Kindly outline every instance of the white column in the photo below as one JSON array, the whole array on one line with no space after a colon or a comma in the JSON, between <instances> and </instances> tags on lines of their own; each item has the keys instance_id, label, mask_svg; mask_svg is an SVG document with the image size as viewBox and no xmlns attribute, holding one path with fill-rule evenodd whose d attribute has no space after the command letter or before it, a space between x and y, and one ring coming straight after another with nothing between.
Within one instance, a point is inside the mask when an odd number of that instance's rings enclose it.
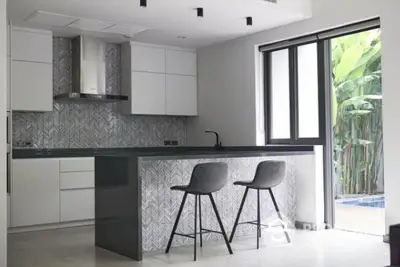
<instances>
[{"instance_id":1,"label":"white column","mask_svg":"<svg viewBox=\"0 0 400 267\"><path fill-rule=\"evenodd\" d=\"M384 165L384 187L386 203L385 217L386 233L387 235L390 225L400 223L400 214L399 210L400 196L400 167L400 142L399 135L400 131L399 116L398 117L400 96L399 85L399 66L400 58L399 47L400 39L398 26L400 21L397 10L400 10L400 2L396 0L385 0L383 6L383 10L381 18L382 42L382 75L383 97L383 125Z\"/></svg>"},{"instance_id":2,"label":"white column","mask_svg":"<svg viewBox=\"0 0 400 267\"><path fill-rule=\"evenodd\" d=\"M317 230L324 229L324 199L323 176L323 153L322 146L314 146L315 155L294 156L294 160L296 171L296 222L298 222L300 227L305 227L308 229Z\"/></svg>"},{"instance_id":3,"label":"white column","mask_svg":"<svg viewBox=\"0 0 400 267\"><path fill-rule=\"evenodd\" d=\"M7 267L7 209L6 176L6 107L7 69L7 23L6 12L7 8L6 4L6 0L0 0L0 267Z\"/></svg>"}]
</instances>

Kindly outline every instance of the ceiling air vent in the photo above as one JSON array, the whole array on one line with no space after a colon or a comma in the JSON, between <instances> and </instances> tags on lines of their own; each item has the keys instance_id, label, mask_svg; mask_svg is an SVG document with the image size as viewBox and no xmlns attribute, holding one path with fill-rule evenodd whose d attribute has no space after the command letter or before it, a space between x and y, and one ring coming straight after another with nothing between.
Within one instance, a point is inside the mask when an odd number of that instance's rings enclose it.
<instances>
[{"instance_id":1,"label":"ceiling air vent","mask_svg":"<svg viewBox=\"0 0 400 267\"><path fill-rule=\"evenodd\" d=\"M257 0L260 2L266 2L273 3L277 3L278 0Z\"/></svg>"}]
</instances>

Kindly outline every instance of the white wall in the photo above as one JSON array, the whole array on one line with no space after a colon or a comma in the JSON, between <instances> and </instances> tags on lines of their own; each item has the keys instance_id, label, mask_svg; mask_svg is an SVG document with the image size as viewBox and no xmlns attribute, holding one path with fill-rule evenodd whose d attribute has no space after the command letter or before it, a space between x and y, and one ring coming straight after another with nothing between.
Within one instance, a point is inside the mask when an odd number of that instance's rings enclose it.
<instances>
[{"instance_id":1,"label":"white wall","mask_svg":"<svg viewBox=\"0 0 400 267\"><path fill-rule=\"evenodd\" d=\"M0 0L0 267L4 267L7 266L7 227L6 204L6 157L5 159L6 151L6 76L7 78L6 69L7 47L6 42L7 38L6 21L6 0Z\"/></svg>"},{"instance_id":2,"label":"white wall","mask_svg":"<svg viewBox=\"0 0 400 267\"><path fill-rule=\"evenodd\" d=\"M383 103L384 129L385 189L387 198L386 221L387 226L394 223L400 223L400 213L394 206L400 202L400 181L397 177L397 156L400 150L400 144L397 137L400 132L400 126L397 119L396 114L400 92L397 88L398 65L400 61L399 47L400 41L398 26L400 19L397 13L400 8L400 0L312 0L313 18L246 37L207 47L198 50L198 84L199 118L189 119L188 130L188 145L205 145L214 143L213 137L204 136L204 130L209 128L220 132L224 145L251 145L260 144L263 126L256 108L259 104L261 84L259 78L260 59L256 45L270 43L352 23L380 16L381 20L383 48Z\"/></svg>"},{"instance_id":3,"label":"white wall","mask_svg":"<svg viewBox=\"0 0 400 267\"><path fill-rule=\"evenodd\" d=\"M386 223L386 233L388 233L388 228L390 224L400 223L400 212L399 208L400 198L399 156L400 150L400 126L398 117L400 93L399 86L399 72L400 52L399 48L400 44L400 29L399 31L400 18L398 12L400 9L400 1L396 0L386 1L392 3L382 12L382 34L383 56L382 60L383 102L383 134L384 156L384 186L386 201L385 221Z\"/></svg>"},{"instance_id":4,"label":"white wall","mask_svg":"<svg viewBox=\"0 0 400 267\"><path fill-rule=\"evenodd\" d=\"M313 18L249 36L203 48L198 50L198 102L199 118L189 119L188 136L188 143L194 145L211 144L214 140L204 136L204 129L211 128L220 132L224 145L252 145L257 144L257 126L259 133L262 133L261 120L257 121L256 106L257 95L261 85L259 79L260 57L256 45L270 43L319 31L340 26L346 24L379 16L382 2L388 5L392 0L377 1L373 0L312 0Z\"/></svg>"}]
</instances>

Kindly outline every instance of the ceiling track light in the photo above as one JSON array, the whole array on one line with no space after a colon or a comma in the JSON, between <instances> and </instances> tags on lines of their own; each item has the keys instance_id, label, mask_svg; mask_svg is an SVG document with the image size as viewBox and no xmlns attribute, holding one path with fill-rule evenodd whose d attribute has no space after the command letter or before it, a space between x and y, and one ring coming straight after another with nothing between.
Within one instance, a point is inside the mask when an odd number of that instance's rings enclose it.
<instances>
[{"instance_id":1,"label":"ceiling track light","mask_svg":"<svg viewBox=\"0 0 400 267\"><path fill-rule=\"evenodd\" d=\"M203 17L204 16L204 12L203 8L196 8L197 12L197 17Z\"/></svg>"},{"instance_id":2,"label":"ceiling track light","mask_svg":"<svg viewBox=\"0 0 400 267\"><path fill-rule=\"evenodd\" d=\"M140 0L140 7L144 7L143 8L147 7L147 0Z\"/></svg>"},{"instance_id":3,"label":"ceiling track light","mask_svg":"<svg viewBox=\"0 0 400 267\"><path fill-rule=\"evenodd\" d=\"M246 17L246 25L248 26L252 26L253 25L253 21L252 17Z\"/></svg>"}]
</instances>

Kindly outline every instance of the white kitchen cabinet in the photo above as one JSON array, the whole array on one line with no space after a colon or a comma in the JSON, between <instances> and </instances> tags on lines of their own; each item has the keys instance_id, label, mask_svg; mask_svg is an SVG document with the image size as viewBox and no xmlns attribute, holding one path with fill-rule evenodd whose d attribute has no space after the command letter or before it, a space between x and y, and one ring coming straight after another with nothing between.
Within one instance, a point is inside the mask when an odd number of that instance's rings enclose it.
<instances>
[{"instance_id":1,"label":"white kitchen cabinet","mask_svg":"<svg viewBox=\"0 0 400 267\"><path fill-rule=\"evenodd\" d=\"M60 188L61 190L70 189L79 189L94 188L94 171L86 171L84 172L61 172L60 175Z\"/></svg>"},{"instance_id":2,"label":"white kitchen cabinet","mask_svg":"<svg viewBox=\"0 0 400 267\"><path fill-rule=\"evenodd\" d=\"M165 73L165 49L158 47L148 47L140 45L131 45L131 63L132 61L131 70L134 71L152 72L157 73Z\"/></svg>"},{"instance_id":3,"label":"white kitchen cabinet","mask_svg":"<svg viewBox=\"0 0 400 267\"><path fill-rule=\"evenodd\" d=\"M94 157L88 157L86 158L64 158L60 159L60 172L79 172L90 171L94 171L95 165L94 167L95 161Z\"/></svg>"},{"instance_id":4,"label":"white kitchen cabinet","mask_svg":"<svg viewBox=\"0 0 400 267\"><path fill-rule=\"evenodd\" d=\"M7 227L10 227L11 226L10 221L11 221L10 218L10 202L11 204L10 200L10 196L11 195L7 194Z\"/></svg>"},{"instance_id":5,"label":"white kitchen cabinet","mask_svg":"<svg viewBox=\"0 0 400 267\"><path fill-rule=\"evenodd\" d=\"M132 88L131 105L132 107L131 114L137 114L162 115L165 114L165 74L148 73L140 72L132 72Z\"/></svg>"},{"instance_id":6,"label":"white kitchen cabinet","mask_svg":"<svg viewBox=\"0 0 400 267\"><path fill-rule=\"evenodd\" d=\"M29 29L21 28L13 28L11 34L11 52L12 60L38 62L51 64L53 59L52 56L52 33L45 31Z\"/></svg>"},{"instance_id":7,"label":"white kitchen cabinet","mask_svg":"<svg viewBox=\"0 0 400 267\"><path fill-rule=\"evenodd\" d=\"M131 42L122 45L122 92L129 97L130 101L122 104L121 109L122 113L128 114L147 115L164 115L197 116L197 58L195 50L144 44L143 43Z\"/></svg>"},{"instance_id":8,"label":"white kitchen cabinet","mask_svg":"<svg viewBox=\"0 0 400 267\"><path fill-rule=\"evenodd\" d=\"M6 67L7 75L7 91L6 89L7 95L6 93L7 101L7 111L11 111L11 26L9 25L7 25L7 69Z\"/></svg>"},{"instance_id":9,"label":"white kitchen cabinet","mask_svg":"<svg viewBox=\"0 0 400 267\"><path fill-rule=\"evenodd\" d=\"M10 76L11 100L11 110L22 111L52 111L53 107L53 95L52 91L53 83L52 63L53 57L53 48L52 33L48 31L20 28L12 28L11 33L10 56L10 68L11 72Z\"/></svg>"},{"instance_id":10,"label":"white kitchen cabinet","mask_svg":"<svg viewBox=\"0 0 400 267\"><path fill-rule=\"evenodd\" d=\"M167 74L166 79L166 113L169 115L176 115L197 116L197 81L196 77L191 76L171 75Z\"/></svg>"},{"instance_id":11,"label":"white kitchen cabinet","mask_svg":"<svg viewBox=\"0 0 400 267\"><path fill-rule=\"evenodd\" d=\"M11 75L12 79L11 83L12 87L12 93L11 102L12 110L23 111L53 111L52 75L52 64L18 61L12 61Z\"/></svg>"},{"instance_id":12,"label":"white kitchen cabinet","mask_svg":"<svg viewBox=\"0 0 400 267\"><path fill-rule=\"evenodd\" d=\"M13 173L11 181L11 227L17 227L43 224L58 223L60 219L60 199L59 176L59 159L18 159L13 161L12 168Z\"/></svg>"},{"instance_id":13,"label":"white kitchen cabinet","mask_svg":"<svg viewBox=\"0 0 400 267\"><path fill-rule=\"evenodd\" d=\"M95 207L94 198L95 198L94 193L94 188L89 189L67 190L62 190L60 193L60 212L61 210L60 216L61 222L66 222L84 220L94 219L94 211Z\"/></svg>"},{"instance_id":14,"label":"white kitchen cabinet","mask_svg":"<svg viewBox=\"0 0 400 267\"><path fill-rule=\"evenodd\" d=\"M166 49L166 74L175 74L184 75L197 76L197 60L196 53L191 51Z\"/></svg>"}]
</instances>

